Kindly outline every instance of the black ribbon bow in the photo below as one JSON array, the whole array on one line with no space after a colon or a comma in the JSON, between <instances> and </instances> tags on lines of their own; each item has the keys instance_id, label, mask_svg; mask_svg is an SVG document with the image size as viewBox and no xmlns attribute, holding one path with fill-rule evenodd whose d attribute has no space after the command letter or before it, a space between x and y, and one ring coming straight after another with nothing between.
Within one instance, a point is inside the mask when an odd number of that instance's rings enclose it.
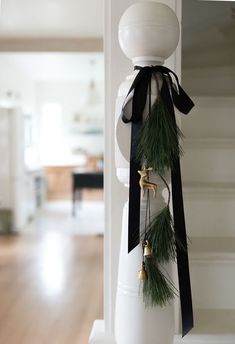
<instances>
[{"instance_id":1,"label":"black ribbon bow","mask_svg":"<svg viewBox=\"0 0 235 344\"><path fill-rule=\"evenodd\" d=\"M133 82L125 100L124 105L131 92L133 92L131 117L126 116L123 105L122 119L124 123L132 123L131 130L130 167L129 194L129 208L128 231L128 252L130 252L139 244L140 240L139 225L140 227L140 191L138 170L141 170L141 165L136 157L143 119L143 113L146 105L148 93L151 86L152 75L157 73L161 76L162 82L162 86L160 91L161 97L176 125L174 106L184 114L188 114L194 105L192 101L182 88L179 83L177 75L165 66L149 66L143 67L135 66L139 71ZM187 245L187 239L185 223L183 200L180 162L178 158L174 163L171 173L174 226L176 234L182 243L184 248L177 245L177 259L179 286L182 320L182 335L185 336L193 327L193 314L191 290ZM172 77L174 77L175 85L173 82Z\"/></svg>"}]
</instances>

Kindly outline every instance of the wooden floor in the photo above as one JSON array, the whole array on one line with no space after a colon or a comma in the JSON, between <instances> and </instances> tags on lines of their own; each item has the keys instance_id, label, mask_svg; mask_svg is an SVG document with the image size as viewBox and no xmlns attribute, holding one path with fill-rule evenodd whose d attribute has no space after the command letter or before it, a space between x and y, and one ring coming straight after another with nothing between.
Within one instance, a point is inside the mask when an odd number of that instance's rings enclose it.
<instances>
[{"instance_id":1,"label":"wooden floor","mask_svg":"<svg viewBox=\"0 0 235 344\"><path fill-rule=\"evenodd\" d=\"M0 237L0 344L87 344L90 330L94 319L102 318L103 291L102 280L103 271L102 263L103 241L101 237L89 236L75 236L54 232L47 232L40 235L32 235Z\"/></svg>"}]
</instances>

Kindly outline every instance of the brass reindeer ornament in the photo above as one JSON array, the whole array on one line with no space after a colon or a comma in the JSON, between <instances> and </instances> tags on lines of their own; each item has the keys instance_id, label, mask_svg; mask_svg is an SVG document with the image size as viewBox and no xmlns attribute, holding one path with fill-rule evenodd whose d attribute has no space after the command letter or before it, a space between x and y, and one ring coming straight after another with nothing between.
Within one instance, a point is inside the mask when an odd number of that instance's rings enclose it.
<instances>
[{"instance_id":1,"label":"brass reindeer ornament","mask_svg":"<svg viewBox=\"0 0 235 344\"><path fill-rule=\"evenodd\" d=\"M149 181L149 171L150 171L154 170L152 168L148 168L137 172L141 175L139 183L141 189L143 193L143 198L145 194L145 190L152 190L153 192L154 197L156 197L157 186L158 185L154 183Z\"/></svg>"}]
</instances>

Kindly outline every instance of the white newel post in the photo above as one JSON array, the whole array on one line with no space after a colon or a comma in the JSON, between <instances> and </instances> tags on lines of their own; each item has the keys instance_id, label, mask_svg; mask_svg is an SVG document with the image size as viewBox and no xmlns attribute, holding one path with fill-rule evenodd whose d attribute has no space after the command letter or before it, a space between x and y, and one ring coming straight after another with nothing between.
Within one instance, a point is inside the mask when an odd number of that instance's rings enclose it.
<instances>
[{"instance_id":1,"label":"white newel post","mask_svg":"<svg viewBox=\"0 0 235 344\"><path fill-rule=\"evenodd\" d=\"M115 321L115 337L118 344L127 344L131 343L140 344L172 344L175 330L174 325L174 307L173 303L165 307L146 308L144 304L141 289L141 283L137 277L138 270L141 270L142 258L142 248L140 244L132 251L128 255L128 202L124 205L123 214L122 231L117 289ZM119 27L119 42L122 49L126 56L132 60L133 65L143 66L160 65L164 64L165 60L175 51L179 38L179 25L177 17L173 11L167 6L163 4L155 2L143 2L134 4L127 9L120 20ZM116 106L116 148L115 152L116 160L117 176L121 183L128 186L129 180L130 144L131 128L131 124L124 124L121 119L122 105L133 81L139 71L135 71L120 85ZM152 175L150 179L157 183L159 190L157 199L152 199L151 204L151 210L152 214L163 208L164 200L160 193L165 189L160 178ZM157 96L157 92L155 82L153 82L151 87L152 93L151 95L152 105ZM141 206L142 219L145 212L146 202L142 199ZM170 276L172 274L170 264L167 268ZM131 115L131 109L126 109L127 112Z\"/></svg>"},{"instance_id":2,"label":"white newel post","mask_svg":"<svg viewBox=\"0 0 235 344\"><path fill-rule=\"evenodd\" d=\"M144 65L163 64L175 71L180 76L181 66L181 41L173 55L172 53L177 43L177 31L172 30L173 17L165 12L163 6L157 6L161 12L148 8L157 4L144 1L135 6L122 17L127 8L136 2L131 0L105 0L105 40L106 98L105 151L105 188L106 216L104 266L105 270L104 283L104 320L95 321L89 340L89 344L172 344L175 329L173 313L173 305L165 308L145 309L139 290L139 282L136 275L141 263L141 250L139 246L127 255L127 223L128 209L127 205L128 191L127 185L129 180L128 166L130 141L130 128L121 122L120 117L122 104L136 72L125 78L125 74L130 73L133 67L121 50L118 43L118 30L120 43L125 54L132 60L132 64ZM164 0L160 2L172 8L181 22L181 0ZM164 200L158 196L153 205L155 211L159 208ZM138 10L138 6L144 6L143 12ZM153 87L152 98L157 97ZM116 100L117 87L121 83ZM121 17L120 32L118 28L119 22ZM160 193L164 186L160 185ZM136 36L129 40L130 35ZM146 18L148 18L148 24L146 27ZM140 22L145 20L145 26ZM160 36L158 31L163 29ZM160 27L156 22L157 17ZM151 45L149 40L151 34Z\"/></svg>"}]
</instances>

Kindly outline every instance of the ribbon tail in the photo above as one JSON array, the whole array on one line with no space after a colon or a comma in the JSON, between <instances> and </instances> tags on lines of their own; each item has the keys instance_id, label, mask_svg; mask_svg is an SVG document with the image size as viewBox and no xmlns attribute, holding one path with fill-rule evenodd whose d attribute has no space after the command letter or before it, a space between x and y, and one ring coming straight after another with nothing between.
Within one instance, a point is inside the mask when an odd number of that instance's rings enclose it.
<instances>
[{"instance_id":1,"label":"ribbon tail","mask_svg":"<svg viewBox=\"0 0 235 344\"><path fill-rule=\"evenodd\" d=\"M181 86L178 79L177 75L171 70L168 68L164 66L158 66L158 68L163 74L167 75L167 76L169 80L169 86L171 90L172 99L174 104L179 111L184 114L188 114L193 107L194 107L194 103ZM167 96L168 97L169 88L167 92L166 88L168 88L168 86L165 77L163 77L164 81L163 89L164 88L163 92L164 94L166 89ZM176 82L176 86L175 88L172 80L171 75L171 73L174 77Z\"/></svg>"},{"instance_id":2,"label":"ribbon tail","mask_svg":"<svg viewBox=\"0 0 235 344\"><path fill-rule=\"evenodd\" d=\"M193 315L193 311L190 279L189 268L188 252L187 247L187 237L185 224L184 209L183 204L182 183L181 178L180 163L179 158L175 163L171 173L172 183L172 192L173 210L175 231L177 236L182 244L183 244L183 248L177 245L177 263L179 284L180 298L181 307L182 325L182 334L183 338L194 326Z\"/></svg>"},{"instance_id":3,"label":"ribbon tail","mask_svg":"<svg viewBox=\"0 0 235 344\"><path fill-rule=\"evenodd\" d=\"M142 117L144 109L146 103L149 78L151 81L151 73L149 73L147 78L144 79L142 83L138 83L135 87L132 104L131 131L131 139L130 158L129 199L128 241L128 254L139 244L140 240L140 232L139 234L140 226L140 190L139 181L140 177L137 170L141 170L141 162L138 161L136 157L141 134L142 122ZM142 75L142 71L136 76L139 77Z\"/></svg>"},{"instance_id":4,"label":"ribbon tail","mask_svg":"<svg viewBox=\"0 0 235 344\"><path fill-rule=\"evenodd\" d=\"M131 144L130 161L129 196L129 206L128 229L128 254L139 244L140 240L140 235L139 231L140 223L140 190L139 181L140 177L137 170L141 170L141 164L137 161L136 157L136 153L140 136L141 129L142 123L138 122L136 123L132 123L131 134Z\"/></svg>"},{"instance_id":5,"label":"ribbon tail","mask_svg":"<svg viewBox=\"0 0 235 344\"><path fill-rule=\"evenodd\" d=\"M188 114L194 106L194 104L190 97L187 94L179 84L178 87L178 91L179 93L176 92L172 86L172 96L174 104L179 111L184 114Z\"/></svg>"},{"instance_id":6,"label":"ribbon tail","mask_svg":"<svg viewBox=\"0 0 235 344\"><path fill-rule=\"evenodd\" d=\"M183 247L176 246L177 252L177 263L179 284L180 300L181 305L182 327L182 332L183 338L193 327L193 311L192 302L191 287L189 269L188 253L187 248L187 238L185 222L184 209L183 203L182 182L181 177L180 162L179 157L174 163L171 173L172 185L172 194L173 212L175 232L181 243L182 243ZM173 120L176 126L176 120L175 116L174 107L171 96L168 86L167 81L165 77L163 77L163 83L161 92L164 102L172 116ZM181 109L184 107L181 103Z\"/></svg>"}]
</instances>

